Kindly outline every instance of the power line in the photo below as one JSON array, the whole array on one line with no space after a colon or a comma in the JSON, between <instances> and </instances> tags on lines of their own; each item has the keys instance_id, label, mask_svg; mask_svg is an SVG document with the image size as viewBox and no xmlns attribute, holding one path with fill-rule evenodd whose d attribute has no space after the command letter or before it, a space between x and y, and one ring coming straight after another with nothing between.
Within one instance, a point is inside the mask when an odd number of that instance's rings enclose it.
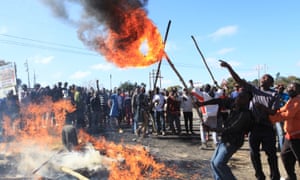
<instances>
[{"instance_id":1,"label":"power line","mask_svg":"<svg viewBox=\"0 0 300 180\"><path fill-rule=\"evenodd\" d=\"M11 38L20 39L30 41L36 42L44 44L49 44L57 46L60 46L68 48L72 48L82 50L86 50L86 49L78 47L68 45L64 44L51 42L39 40L36 40L34 39L21 37L7 34L0 34L0 36L3 36Z\"/></svg>"},{"instance_id":2,"label":"power line","mask_svg":"<svg viewBox=\"0 0 300 180\"><path fill-rule=\"evenodd\" d=\"M52 50L64 52L79 54L86 55L94 56L98 56L97 54L85 52L78 51L69 49L65 49L57 47L53 47L45 45L39 44L41 45L37 44L27 43L15 41L9 40L0 40L0 43L11 45L23 46L24 47L29 47L41 49Z\"/></svg>"}]
</instances>

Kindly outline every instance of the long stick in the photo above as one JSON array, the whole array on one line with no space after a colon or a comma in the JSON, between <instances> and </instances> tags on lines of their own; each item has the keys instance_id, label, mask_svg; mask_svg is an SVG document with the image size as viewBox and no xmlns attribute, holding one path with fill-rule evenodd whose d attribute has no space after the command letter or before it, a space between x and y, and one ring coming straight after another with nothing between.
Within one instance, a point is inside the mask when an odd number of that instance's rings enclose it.
<instances>
[{"instance_id":1,"label":"long stick","mask_svg":"<svg viewBox=\"0 0 300 180\"><path fill-rule=\"evenodd\" d=\"M185 88L188 89L188 87L182 77L177 70L167 54L165 52L165 57L167 60L167 61L178 77L182 83ZM203 122L202 116L199 110L199 108L195 108L199 117L201 122ZM193 103L195 103L195 100L192 98Z\"/></svg>"},{"instance_id":2,"label":"long stick","mask_svg":"<svg viewBox=\"0 0 300 180\"><path fill-rule=\"evenodd\" d=\"M178 77L179 79L182 83L184 87L188 89L188 87L182 77L177 70L172 62L167 54L165 52L165 57L167 60L167 61Z\"/></svg>"},{"instance_id":3,"label":"long stick","mask_svg":"<svg viewBox=\"0 0 300 180\"><path fill-rule=\"evenodd\" d=\"M34 174L38 171L44 166L55 156L65 150L63 149L61 149L54 154L47 160L44 162L37 168L32 171L32 174Z\"/></svg>"},{"instance_id":4,"label":"long stick","mask_svg":"<svg viewBox=\"0 0 300 180\"><path fill-rule=\"evenodd\" d=\"M154 83L154 90L156 88L158 77L160 74L160 70L162 59L160 59L157 70ZM165 45L167 40L170 27L171 23L171 20L169 20L167 27L166 33L164 39L163 44L164 42L164 47L165 49Z\"/></svg>"},{"instance_id":5,"label":"long stick","mask_svg":"<svg viewBox=\"0 0 300 180\"><path fill-rule=\"evenodd\" d=\"M79 180L88 180L90 179L86 177L75 171L74 171L71 169L67 167L60 167L60 170L63 171L63 172L68 174L78 179Z\"/></svg>"},{"instance_id":6,"label":"long stick","mask_svg":"<svg viewBox=\"0 0 300 180\"><path fill-rule=\"evenodd\" d=\"M192 38L199 53L200 54L203 61L212 79L215 85L219 88L220 88L220 87L214 77L208 65L207 64L206 60L197 43L195 38L193 37L195 36L191 36L191 38Z\"/></svg>"}]
</instances>

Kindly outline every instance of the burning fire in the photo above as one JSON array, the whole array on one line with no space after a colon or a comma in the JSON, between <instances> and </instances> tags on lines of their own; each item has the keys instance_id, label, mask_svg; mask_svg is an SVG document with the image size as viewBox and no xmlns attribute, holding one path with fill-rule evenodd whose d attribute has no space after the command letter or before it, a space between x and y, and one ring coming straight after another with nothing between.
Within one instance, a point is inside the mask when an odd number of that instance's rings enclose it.
<instances>
[{"instance_id":1,"label":"burning fire","mask_svg":"<svg viewBox=\"0 0 300 180\"><path fill-rule=\"evenodd\" d=\"M57 102L52 102L51 99L45 98L41 103L37 104L33 103L26 106L21 106L20 118L13 121L6 116L3 129L4 142L0 143L0 150L8 156L20 157L16 163L19 167L12 173L27 177L33 176L44 177L57 177L57 174L63 174L62 172L50 171L51 168L63 167L66 169L76 170L85 166L85 168L95 168L98 166L105 167L109 172L108 179L156 179L166 177L179 177L174 171L167 167L162 163L156 162L153 156L143 146L137 145L130 145L118 144L106 141L104 137L94 137L87 134L84 130L80 130L78 134L79 144L75 151L58 154L56 149L62 149L61 134L67 112L72 112L76 109L69 100L61 100ZM50 157L55 153L56 158L47 164L51 167L38 169L38 173L33 175L32 172ZM83 149L89 145L93 148L85 151Z\"/></svg>"},{"instance_id":2,"label":"burning fire","mask_svg":"<svg viewBox=\"0 0 300 180\"><path fill-rule=\"evenodd\" d=\"M100 2L106 2L97 4L96 2L90 1L84 4L87 10L92 7L97 12L93 13L88 12L91 16L96 18L100 25L90 29L91 26L81 26L82 29L79 32L80 36L84 43L92 46L92 48L104 55L108 61L110 61L120 67L136 67L147 66L159 61L163 55L164 47L161 35L156 27L153 23L147 16L146 12L139 1L128 1L124 0L118 1L111 1L109 0ZM92 37L83 35L90 34L88 35L94 34L95 30L104 25L106 30L104 34L98 33ZM104 14L109 16L102 22ZM100 7L102 5L106 5L107 9ZM90 37L93 40L89 40Z\"/></svg>"},{"instance_id":3,"label":"burning fire","mask_svg":"<svg viewBox=\"0 0 300 180\"><path fill-rule=\"evenodd\" d=\"M80 40L87 46L103 55L108 61L113 63L117 66L122 68L129 67L141 67L148 66L161 60L164 53L164 44L161 36L157 28L151 20L147 17L147 13L144 7L146 6L148 0L83 0L68 0L54 1L44 0L43 2L51 8L56 17L60 17L60 18L78 26L78 35ZM73 15L67 11L70 10L70 4L72 5L76 3L82 8L83 12L80 20L74 20L70 18Z\"/></svg>"},{"instance_id":4,"label":"burning fire","mask_svg":"<svg viewBox=\"0 0 300 180\"><path fill-rule=\"evenodd\" d=\"M119 28L118 32L110 29L108 33L109 34L107 39L103 39L103 37L97 37L96 42L97 46L96 47L98 51L102 54L110 61L111 61L120 67L134 67L147 66L157 62L162 58L164 48L161 36L158 30L154 25L147 17L145 12L141 9L135 9L128 12L120 12L120 16L124 18L123 22Z\"/></svg>"}]
</instances>

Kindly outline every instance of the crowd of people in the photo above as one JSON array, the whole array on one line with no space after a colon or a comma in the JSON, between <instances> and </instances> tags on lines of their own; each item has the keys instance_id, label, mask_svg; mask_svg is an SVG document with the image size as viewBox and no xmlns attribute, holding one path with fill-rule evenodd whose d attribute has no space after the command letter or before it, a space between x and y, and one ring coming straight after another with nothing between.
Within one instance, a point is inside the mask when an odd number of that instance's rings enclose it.
<instances>
[{"instance_id":1,"label":"crowd of people","mask_svg":"<svg viewBox=\"0 0 300 180\"><path fill-rule=\"evenodd\" d=\"M38 104L46 97L50 97L54 103L62 99L68 99L77 109L68 115L68 125L72 125L77 129L84 129L92 135L107 131L113 131L117 133L122 133L125 126L130 128L136 136L135 141L139 141L151 134L156 136L177 135L194 135L196 129L200 131L201 149L206 149L211 136L215 152L211 160L213 175L215 179L236 179L227 164L232 155L244 144L244 138L248 136L250 151L250 157L255 173L255 177L260 180L267 179L263 170L260 155L261 150L265 151L270 169L270 179L275 180L281 179L276 152L280 149L283 163L289 179L297 179L295 172L295 166L296 162L300 163L300 84L292 82L286 89L282 83L273 88L274 80L272 76L268 74L263 75L260 81L260 87L255 86L240 77L227 62L221 60L221 66L227 69L235 81L234 90L230 92L225 88L216 87L209 84L202 86L195 87L192 80L190 80L190 87L186 87L181 91L176 88L166 89L156 88L147 92L145 86L137 86L133 91L127 91L117 88L110 90L99 88L99 81L96 82L96 88L87 88L60 82L51 87L41 87L40 83L35 85L33 89L28 89L25 84L16 96L13 92L8 93L7 97L0 100L0 121L3 122L3 117L8 116L12 122L20 116L20 109L32 103ZM201 121L200 127L194 127L193 123L195 118L194 108ZM181 127L181 118L184 123ZM278 139L278 146L275 145Z\"/></svg>"}]
</instances>

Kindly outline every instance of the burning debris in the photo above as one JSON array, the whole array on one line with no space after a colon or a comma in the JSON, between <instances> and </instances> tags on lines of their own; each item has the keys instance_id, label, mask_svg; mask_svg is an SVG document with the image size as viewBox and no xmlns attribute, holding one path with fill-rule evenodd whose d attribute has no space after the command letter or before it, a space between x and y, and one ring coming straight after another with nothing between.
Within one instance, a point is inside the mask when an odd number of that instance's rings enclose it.
<instances>
[{"instance_id":1,"label":"burning debris","mask_svg":"<svg viewBox=\"0 0 300 180\"><path fill-rule=\"evenodd\" d=\"M145 8L147 4L147 0L65 0L63 1L43 0L52 10L55 16L67 21L77 26L79 39L88 47L102 54L109 61L122 68L129 67L137 67L148 66L161 60L164 53L164 47L162 38L157 28L151 20L147 16L147 12ZM71 7L77 5L82 12L80 19L75 20L71 18Z\"/></svg>"},{"instance_id":2,"label":"burning debris","mask_svg":"<svg viewBox=\"0 0 300 180\"><path fill-rule=\"evenodd\" d=\"M75 147L64 145L62 139L62 134L65 124L67 114L75 110L73 106L68 100L64 99L60 101L54 102L46 98L47 99L41 100L39 104L31 103L25 106L21 106L20 115L13 121L8 117L6 117L3 125L3 140L0 144L0 149L2 153L0 155L0 179L97 179L155 179L177 175L163 164L155 161L147 149L139 145L127 145L106 141L104 137L94 137L86 133L84 129L70 129L77 130L75 134L67 134L71 137L77 139L77 141L71 141Z\"/></svg>"}]
</instances>

